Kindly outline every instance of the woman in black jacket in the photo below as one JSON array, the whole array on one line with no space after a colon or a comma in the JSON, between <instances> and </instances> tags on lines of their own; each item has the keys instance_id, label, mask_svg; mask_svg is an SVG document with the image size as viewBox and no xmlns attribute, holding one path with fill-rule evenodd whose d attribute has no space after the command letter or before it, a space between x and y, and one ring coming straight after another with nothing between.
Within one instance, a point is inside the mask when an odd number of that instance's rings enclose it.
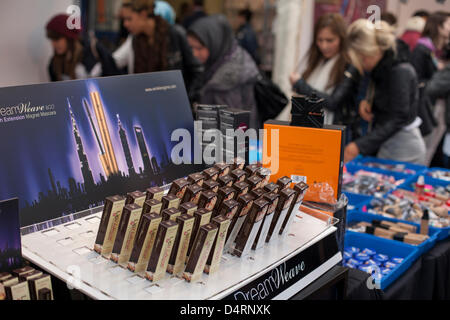
<instances>
[{"instance_id":1,"label":"woman in black jacket","mask_svg":"<svg viewBox=\"0 0 450 320\"><path fill-rule=\"evenodd\" d=\"M450 33L450 17L448 13L439 12L432 15L428 18L424 31L412 55L412 63L415 68L418 75L420 86L421 102L419 112L419 116L423 119L422 134L426 137L427 153L427 166L431 161L431 166L442 166L442 144L443 124L441 116L443 110L431 107L436 105L436 100L431 98L424 93L424 87L437 71L439 67L442 50L449 39Z\"/></svg>"},{"instance_id":2,"label":"woman in black jacket","mask_svg":"<svg viewBox=\"0 0 450 320\"><path fill-rule=\"evenodd\" d=\"M294 91L301 95L311 96L315 92L318 96L327 100L327 109L325 113L325 124L334 124L347 126L349 135L347 139L349 142L359 137L359 118L355 100L360 79L360 75L357 69L350 64L350 58L347 52L347 27L343 18L340 14L326 14L321 17L316 24L314 34L314 42L309 50L308 61L308 67L301 77L297 73L292 74L290 79Z\"/></svg>"},{"instance_id":3,"label":"woman in black jacket","mask_svg":"<svg viewBox=\"0 0 450 320\"><path fill-rule=\"evenodd\" d=\"M161 17L154 14L154 0L133 0L123 6L122 14L124 19L124 25L132 35L125 42L113 55L116 62L119 68L123 68L127 67L129 73L139 73L154 72L172 70L181 70L189 93L192 94L194 84L198 82L203 70L202 66L193 55L187 40L185 32L178 26L172 26Z\"/></svg>"},{"instance_id":4,"label":"woman in black jacket","mask_svg":"<svg viewBox=\"0 0 450 320\"><path fill-rule=\"evenodd\" d=\"M445 121L447 129L447 133L445 139L443 151L444 155L444 163L447 168L449 168L450 162L450 148L446 146L450 146L450 43L448 43L446 47L442 56L442 60L444 61L445 67L434 74L430 81L428 81L425 93L427 95L434 100L441 99L445 99Z\"/></svg>"},{"instance_id":5,"label":"woman in black jacket","mask_svg":"<svg viewBox=\"0 0 450 320\"><path fill-rule=\"evenodd\" d=\"M372 97L367 105L360 106L360 115L367 121L372 122L372 130L365 136L348 145L345 150L345 162L350 161L360 154L371 156L375 155L380 158L422 164L425 160L426 151L424 141L419 130L420 120L417 116L418 108L417 77L413 67L408 63L401 62L396 57L395 46L396 40L387 23L381 22L376 26L368 20L360 19L353 23L349 29L349 43L351 55L361 71L371 72L371 83L368 88Z\"/></svg>"},{"instance_id":6,"label":"woman in black jacket","mask_svg":"<svg viewBox=\"0 0 450 320\"><path fill-rule=\"evenodd\" d=\"M80 40L79 34L81 30L77 29L68 29L67 22L71 18L66 14L61 14L52 18L46 26L47 36L51 42L54 50L54 56L52 57L48 68L51 81L59 81L81 79L104 76L111 76L120 74L111 55L103 46L94 39L88 40Z\"/></svg>"}]
</instances>

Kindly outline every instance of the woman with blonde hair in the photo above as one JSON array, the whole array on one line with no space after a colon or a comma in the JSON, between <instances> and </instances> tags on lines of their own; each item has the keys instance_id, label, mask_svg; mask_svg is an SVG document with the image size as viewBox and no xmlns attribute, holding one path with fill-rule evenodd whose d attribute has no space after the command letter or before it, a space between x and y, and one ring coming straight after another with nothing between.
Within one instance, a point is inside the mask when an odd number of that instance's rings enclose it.
<instances>
[{"instance_id":1,"label":"woman with blonde hair","mask_svg":"<svg viewBox=\"0 0 450 320\"><path fill-rule=\"evenodd\" d=\"M411 64L398 60L396 52L396 40L388 24L382 21L375 24L365 19L361 19L354 22L350 27L348 33L349 53L360 72L370 72L370 83L368 93L368 100L360 105L359 111L362 118L371 123L372 130L365 136L348 145L345 150L345 162L350 161L360 154L368 156L375 155L380 158L422 164L424 163L426 150L424 141L419 128L422 122L418 116L418 80L414 69Z\"/></svg>"}]
</instances>

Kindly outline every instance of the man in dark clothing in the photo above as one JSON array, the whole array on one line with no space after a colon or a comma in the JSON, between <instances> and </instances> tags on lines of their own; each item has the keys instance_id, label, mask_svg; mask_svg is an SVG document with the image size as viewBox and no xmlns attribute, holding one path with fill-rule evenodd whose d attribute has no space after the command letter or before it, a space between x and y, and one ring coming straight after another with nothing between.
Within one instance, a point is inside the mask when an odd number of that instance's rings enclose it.
<instances>
[{"instance_id":1,"label":"man in dark clothing","mask_svg":"<svg viewBox=\"0 0 450 320\"><path fill-rule=\"evenodd\" d=\"M188 30L191 25L195 22L201 18L206 17L207 15L204 10L204 0L195 0L193 1L194 5L193 12L188 16L185 18L182 24L185 29Z\"/></svg>"},{"instance_id":2,"label":"man in dark clothing","mask_svg":"<svg viewBox=\"0 0 450 320\"><path fill-rule=\"evenodd\" d=\"M237 34L237 39L240 46L246 50L258 65L260 64L260 60L258 50L259 46L256 34L251 24L252 17L252 13L249 9L245 9L240 11L238 15L239 27Z\"/></svg>"}]
</instances>

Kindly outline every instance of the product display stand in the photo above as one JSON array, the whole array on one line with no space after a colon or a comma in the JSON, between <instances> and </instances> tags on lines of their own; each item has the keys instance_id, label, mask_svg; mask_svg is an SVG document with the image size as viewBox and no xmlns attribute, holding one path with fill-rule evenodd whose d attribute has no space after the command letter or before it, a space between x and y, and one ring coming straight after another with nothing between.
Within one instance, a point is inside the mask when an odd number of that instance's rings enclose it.
<instances>
[{"instance_id":1,"label":"product display stand","mask_svg":"<svg viewBox=\"0 0 450 320\"><path fill-rule=\"evenodd\" d=\"M157 283L153 283L135 274L100 256L92 250L102 214L101 206L76 216L69 223L61 224L44 230L42 226L22 229L23 256L30 261L93 299L146 300L171 300L238 299L250 300L265 299L289 299L321 276L341 261L342 257L337 248L335 231L337 220L326 216L318 218L302 213L295 219L289 231L283 236L276 237L262 248L239 259L229 254L224 254L219 271L211 275L204 274L199 282L189 283L179 277L167 275L165 279ZM56 224L47 222L43 226L51 226Z\"/></svg>"}]
</instances>

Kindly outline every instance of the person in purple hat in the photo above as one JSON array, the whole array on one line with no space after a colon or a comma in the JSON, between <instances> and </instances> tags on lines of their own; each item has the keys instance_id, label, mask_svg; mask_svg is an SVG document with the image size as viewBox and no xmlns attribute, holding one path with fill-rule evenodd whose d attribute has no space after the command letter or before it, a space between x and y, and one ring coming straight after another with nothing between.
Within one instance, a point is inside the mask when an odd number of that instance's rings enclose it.
<instances>
[{"instance_id":1,"label":"person in purple hat","mask_svg":"<svg viewBox=\"0 0 450 320\"><path fill-rule=\"evenodd\" d=\"M89 39L82 39L81 34L82 29L73 28L69 28L68 23L70 16L66 14L60 14L55 16L47 23L46 27L47 37L51 42L54 53L49 63L48 70L51 81L60 81L91 78L96 77L117 75L119 73L114 60L109 52L99 43L93 37Z\"/></svg>"}]
</instances>

